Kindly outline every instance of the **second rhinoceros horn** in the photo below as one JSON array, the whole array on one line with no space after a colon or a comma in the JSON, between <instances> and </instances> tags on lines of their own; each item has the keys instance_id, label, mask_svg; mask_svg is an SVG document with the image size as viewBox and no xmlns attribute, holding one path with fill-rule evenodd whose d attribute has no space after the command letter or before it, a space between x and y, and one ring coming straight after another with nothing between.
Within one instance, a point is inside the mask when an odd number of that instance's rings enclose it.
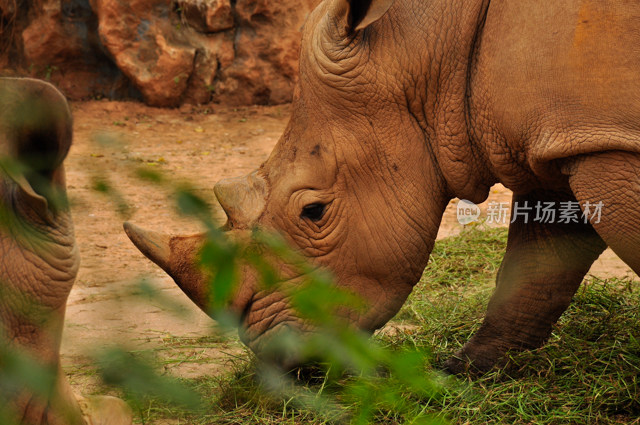
<instances>
[{"instance_id":1,"label":"second rhinoceros horn","mask_svg":"<svg viewBox=\"0 0 640 425\"><path fill-rule=\"evenodd\" d=\"M228 217L227 229L242 228L248 227L257 220L264 211L267 192L266 180L258 174L257 170L248 175L243 177L226 179L219 181L214 188L215 195Z\"/></svg>"},{"instance_id":2,"label":"second rhinoceros horn","mask_svg":"<svg viewBox=\"0 0 640 425\"><path fill-rule=\"evenodd\" d=\"M197 266L199 253L206 239L206 234L199 234L188 236L172 236L143 229L131 223L124 223L124 229L130 239L142 253L168 273L191 300L205 312L209 312L209 289L207 279ZM214 191L228 218L225 230L248 228L258 219L264 210L267 189L265 180L256 171L247 176L223 180L215 185Z\"/></svg>"}]
</instances>

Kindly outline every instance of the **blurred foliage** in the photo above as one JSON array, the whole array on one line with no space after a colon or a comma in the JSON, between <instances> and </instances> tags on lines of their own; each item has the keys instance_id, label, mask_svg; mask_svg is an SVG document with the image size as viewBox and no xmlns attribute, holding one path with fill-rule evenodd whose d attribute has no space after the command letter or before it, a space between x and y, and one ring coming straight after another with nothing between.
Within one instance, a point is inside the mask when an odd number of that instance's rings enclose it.
<instances>
[{"instance_id":1,"label":"blurred foliage","mask_svg":"<svg viewBox=\"0 0 640 425\"><path fill-rule=\"evenodd\" d=\"M207 230L207 238L200 254L201 266L209 277L211 316L224 326L235 329L239 322L226 309L237 285L241 266L249 265L259 274L261 289L284 292L298 316L313 327L313 333L280 332L267 349L270 358L283 358L295 353L302 359L313 361L315 368L314 374L323 376L324 387L333 385L348 376L349 385L337 393L323 392L321 388L299 386L299 377L306 372L300 369L294 372L281 370L271 362L257 362L255 375L264 391L273 396L287 398L294 407L312 410L320 418L341 423L368 424L383 412L397 417L400 423L424 424L442 422L433 415L418 413L421 398L437 398L442 388L428 368L426 352L415 349L390 350L378 344L368 336L349 325L338 312L348 310L362 311L366 304L355 295L336 286L329 274L312 266L301 256L292 250L280 236L255 229L248 241L231 240L214 224L208 204L196 196L187 185L178 184L173 187L177 209L183 214L200 220ZM173 185L167 179L156 172L141 168L138 176L161 185ZM303 277L296 285L282 285L287 279L281 275L282 263L293 275Z\"/></svg>"},{"instance_id":2,"label":"blurred foliage","mask_svg":"<svg viewBox=\"0 0 640 425\"><path fill-rule=\"evenodd\" d=\"M141 420L147 422L152 406L193 423L241 424L256 423L399 424L472 423L633 423L640 414L638 377L640 373L639 291L627 281L611 280L606 287L602 281L591 279L561 320L548 345L534 352L513 354L508 368L495 371L472 382L447 377L432 369L459 348L476 329L483 314L504 248L506 230L474 227L453 238L436 243L427 271L396 319L403 321L395 334L379 334L372 338L346 324L340 311L361 311L366 305L357 296L334 285L331 275L315 268L288 247L280 236L255 230L247 241L231 240L215 225L208 203L194 194L193 188L143 166L136 173L143 180L171 190L178 211L203 223L208 237L200 253L200 262L210 279L211 314L226 331L238 327L238 318L226 309L238 283L241 267L249 266L256 270L263 290L284 291L299 316L315 328L313 334L281 333L270 348L275 358L293 353L313 362L314 367L285 371L267 362L251 361L223 378L186 380L167 375L153 357L118 346L100 350L94 355L95 367L106 389L117 389L136 410ZM25 389L46 400L54 389L56 369L42 365L4 339L0 339L0 423L11 424L10 412L2 411L14 395ZM93 189L111 198L124 217L131 211L124 197L109 181L108 176L96 176ZM136 294L180 313L180 308L148 282L140 282ZM0 221L6 230L19 218L4 203L0 211ZM282 263L303 278L295 285L283 285ZM37 314L37 301L33 301L34 310L26 309L24 314ZM220 344L218 337L198 344ZM3 169L24 172L3 162ZM1 293L3 301L10 299L6 293Z\"/></svg>"},{"instance_id":3,"label":"blurred foliage","mask_svg":"<svg viewBox=\"0 0 640 425\"><path fill-rule=\"evenodd\" d=\"M153 359L142 356L135 356L120 348L114 347L98 352L96 359L103 382L107 385L118 387L125 391L131 401L139 406L148 398L152 398L196 412L202 408L202 402L198 394L181 383L178 379L159 375L154 367Z\"/></svg>"},{"instance_id":4,"label":"blurred foliage","mask_svg":"<svg viewBox=\"0 0 640 425\"><path fill-rule=\"evenodd\" d=\"M57 368L49 365L43 365L26 352L12 347L6 335L0 333L0 423L10 425L17 422L13 412L9 411L10 401L15 399L26 389L32 393L34 398L48 399L54 391L57 373Z\"/></svg>"},{"instance_id":5,"label":"blurred foliage","mask_svg":"<svg viewBox=\"0 0 640 425\"><path fill-rule=\"evenodd\" d=\"M226 309L240 277L239 268L248 265L257 270L263 289L285 291L298 315L317 330L313 334L283 333L270 347L275 357L293 351L314 361L316 374L322 374L325 387L333 386L347 375L350 385L337 393L298 384L303 372L288 373L267 362L255 363L255 374L263 391L273 397L286 397L296 409L310 409L319 418L326 418L331 421L359 424L369 423L382 412L414 424L433 423L432 416L412 413L418 410L419 398L405 396L412 393L420 397L437 397L440 388L426 371L426 356L419 351L409 349L392 353L346 323L337 312L344 309L361 310L365 305L355 295L339 289L327 273L315 269L289 248L280 237L256 230L248 241L232 241L214 224L208 204L197 196L188 184L177 184L160 174L141 167L138 173L140 178L172 190L176 207L180 213L200 221L207 230L207 238L199 256L202 267L210 278L211 314L227 329L238 327L238 320ZM178 379L160 373L153 359L140 352L132 353L118 346L95 352L94 359L97 371L106 387L119 389L138 411L150 400L198 415L206 404L198 392ZM51 397L56 371L39 365L25 353L11 351L12 343L5 342L0 353L1 386L4 395L24 390L40 395L46 400ZM95 191L111 198L119 213L126 215L129 208L125 198L110 182L107 176L95 175L93 186ZM296 274L303 277L298 285L281 287L284 278L279 274L282 262L296 270ZM148 299L159 300L163 296L146 282L142 282L137 292ZM21 219L10 208L3 208L2 222L13 229L12 221ZM17 176L26 172L8 161L3 165ZM2 423L11 423L5 416Z\"/></svg>"}]
</instances>

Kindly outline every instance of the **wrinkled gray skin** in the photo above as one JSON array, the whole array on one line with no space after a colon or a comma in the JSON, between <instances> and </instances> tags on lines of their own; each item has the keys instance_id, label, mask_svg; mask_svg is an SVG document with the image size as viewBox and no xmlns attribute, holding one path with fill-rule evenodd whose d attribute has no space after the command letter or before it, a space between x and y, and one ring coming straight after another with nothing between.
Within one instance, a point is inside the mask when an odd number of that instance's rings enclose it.
<instances>
[{"instance_id":1,"label":"wrinkled gray skin","mask_svg":"<svg viewBox=\"0 0 640 425\"><path fill-rule=\"evenodd\" d=\"M371 306L363 315L349 318L353 324L370 331L379 328L397 312L425 268L446 205L454 196L481 203L494 183L500 182L512 190L517 203L557 202L604 203L601 219L569 224L540 224L520 218L510 225L507 249L482 328L444 367L455 373L471 367L484 372L502 360L506 351L539 347L549 335L553 324L568 305L589 267L608 245L637 273L640 269L640 34L640 10L634 2L560 0L556 2L517 1L383 0L326 0L314 11L305 26L300 63L300 75L290 123L267 162L249 177L217 183L216 195L229 216L229 235L234 236L255 225L279 231L315 265L332 270L338 284L361 295ZM244 317L242 336L249 346L261 356L265 340L281 327L304 329L281 294L258 291L248 272L232 304ZM127 225L127 232L141 250L164 268L199 306L206 308L204 280L192 265L201 237L166 237Z\"/></svg>"},{"instance_id":2,"label":"wrinkled gray skin","mask_svg":"<svg viewBox=\"0 0 640 425\"><path fill-rule=\"evenodd\" d=\"M28 357L56 373L55 383L43 394L36 394L27 387L3 387L7 382L0 382L0 407L8 410L1 413L13 415L18 424L33 425L131 424L131 413L121 401L109 397L75 398L60 367L59 351L67 298L78 270L79 256L74 237L73 228L65 193L65 176L63 162L71 145L72 125L70 110L64 97L50 84L32 79L0 79L0 188L1 212L0 231L0 344L3 351L0 356L0 374L14 371L1 360L9 351L20 356Z\"/></svg>"}]
</instances>

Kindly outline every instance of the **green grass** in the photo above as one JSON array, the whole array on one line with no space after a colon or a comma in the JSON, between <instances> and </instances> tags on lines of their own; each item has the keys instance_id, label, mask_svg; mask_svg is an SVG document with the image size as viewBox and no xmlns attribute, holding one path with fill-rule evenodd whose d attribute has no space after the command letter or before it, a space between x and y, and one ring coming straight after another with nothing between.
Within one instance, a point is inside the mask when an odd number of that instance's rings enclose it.
<instances>
[{"instance_id":1,"label":"green grass","mask_svg":"<svg viewBox=\"0 0 640 425\"><path fill-rule=\"evenodd\" d=\"M320 424L347 423L354 410L371 407L376 424L428 423L417 420L432 417L443 418L455 424L640 424L640 283L626 279L601 280L593 277L587 278L570 307L563 315L546 345L536 351L513 354L508 366L479 378L445 376L437 372L437 366L457 350L479 326L494 286L494 281L506 244L506 230L471 228L461 234L438 242L422 279L394 321L397 331L378 334L373 339L390 349L414 348L430 353L429 359L435 368L418 364L410 373L433 375L434 391L419 395L408 390L401 395L408 404L396 399L375 402L369 406L358 399L362 385L378 386L383 393L391 383L401 389L393 374L381 372L380 376L363 384L350 376L332 380L317 372L280 391L280 395L271 395L258 384L254 359L247 353L233 359L228 372L219 376L180 380L182 384L199 394L206 405L196 413L153 399L145 399L137 408L139 423L154 423L169 419L181 424ZM176 339L167 342L169 347L178 349L194 345L194 341ZM219 342L216 338L196 341L198 346L213 346ZM171 361L201 362L186 355Z\"/></svg>"},{"instance_id":2,"label":"green grass","mask_svg":"<svg viewBox=\"0 0 640 425\"><path fill-rule=\"evenodd\" d=\"M480 378L460 380L446 389L446 394L441 400L428 404L433 412L443 411L452 423L539 424L621 424L640 423L640 284L626 279L602 280L589 276L576 295L569 309L563 314L547 344L538 350L511 355L511 363L505 368ZM409 344L432 351L434 364L440 364L464 343L479 325L494 285L494 280L506 242L506 229L482 230L475 228L458 237L446 239L437 244L430 263L420 283L398 316L405 323L404 331L382 340L393 346Z\"/></svg>"}]
</instances>

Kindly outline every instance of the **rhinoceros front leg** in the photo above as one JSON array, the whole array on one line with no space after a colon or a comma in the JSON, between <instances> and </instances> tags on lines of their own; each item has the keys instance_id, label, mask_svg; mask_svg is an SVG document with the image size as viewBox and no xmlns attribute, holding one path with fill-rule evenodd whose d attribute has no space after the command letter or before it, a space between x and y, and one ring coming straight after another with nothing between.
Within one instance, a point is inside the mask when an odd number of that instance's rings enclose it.
<instances>
[{"instance_id":1,"label":"rhinoceros front leg","mask_svg":"<svg viewBox=\"0 0 640 425\"><path fill-rule=\"evenodd\" d=\"M483 372L500 363L507 351L537 348L549 337L553 325L568 306L589 268L607 246L590 225L582 220L566 223L565 215L560 213L569 206L577 206L575 198L569 194L537 191L524 195L514 195L512 205L512 221L510 225L506 253L497 276L497 288L490 301L483 325L468 343L452 358L445 363L445 368L452 373L460 373L468 369ZM547 215L543 216L543 207L547 207ZM536 209L539 205L538 217L536 221Z\"/></svg>"}]
</instances>

